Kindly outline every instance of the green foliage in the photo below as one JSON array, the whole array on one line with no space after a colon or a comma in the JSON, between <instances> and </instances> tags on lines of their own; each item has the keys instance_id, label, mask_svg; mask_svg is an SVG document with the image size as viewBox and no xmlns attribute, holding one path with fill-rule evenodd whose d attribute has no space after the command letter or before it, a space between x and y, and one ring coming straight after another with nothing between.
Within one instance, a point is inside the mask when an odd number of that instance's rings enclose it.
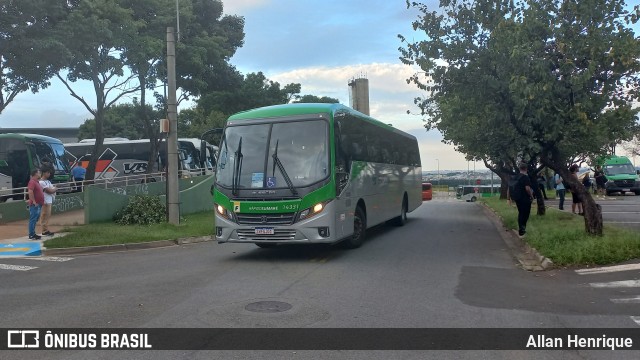
<instances>
[{"instance_id":1,"label":"green foliage","mask_svg":"<svg viewBox=\"0 0 640 360\"><path fill-rule=\"evenodd\" d=\"M122 225L148 225L158 223L166 222L166 210L165 205L161 202L159 197L155 196L145 196L137 195L130 198L128 205L120 212L117 213L115 217L115 222Z\"/></svg>"},{"instance_id":2,"label":"green foliage","mask_svg":"<svg viewBox=\"0 0 640 360\"><path fill-rule=\"evenodd\" d=\"M640 257L640 233L612 226L607 226L605 236L589 236L584 233L584 218L567 212L563 212L556 209L548 209L546 216L537 216L532 213L527 225L527 235L525 239L531 246L550 259L557 265L567 266L572 265L613 264ZM486 198L480 198L501 217L504 225L511 229L517 229L517 209L513 206L509 206L505 200Z\"/></svg>"},{"instance_id":3,"label":"green foliage","mask_svg":"<svg viewBox=\"0 0 640 360\"><path fill-rule=\"evenodd\" d=\"M29 90L35 92L50 85L49 79L65 64L68 54L65 48L61 46L59 40L52 31L54 24L67 16L67 3L60 1L34 0L22 0L18 1L3 1L0 7L0 48L2 52L0 59L0 113L10 104L19 93Z\"/></svg>"},{"instance_id":4,"label":"green foliage","mask_svg":"<svg viewBox=\"0 0 640 360\"><path fill-rule=\"evenodd\" d=\"M297 103L339 103L339 99L332 98L325 96L320 97L313 95L311 95L307 94L300 97L294 101L292 102Z\"/></svg>"},{"instance_id":5,"label":"green foliage","mask_svg":"<svg viewBox=\"0 0 640 360\"><path fill-rule=\"evenodd\" d=\"M123 137L131 139L140 139L147 138L147 136L144 124L140 119L141 105L134 100L134 104L121 104L115 105L105 111L104 117L103 130L104 137ZM96 138L96 126L95 119L88 119L79 127L79 139ZM151 106L146 106L146 115L151 121L152 126L159 127L158 120L164 115L160 112L152 109Z\"/></svg>"}]
</instances>

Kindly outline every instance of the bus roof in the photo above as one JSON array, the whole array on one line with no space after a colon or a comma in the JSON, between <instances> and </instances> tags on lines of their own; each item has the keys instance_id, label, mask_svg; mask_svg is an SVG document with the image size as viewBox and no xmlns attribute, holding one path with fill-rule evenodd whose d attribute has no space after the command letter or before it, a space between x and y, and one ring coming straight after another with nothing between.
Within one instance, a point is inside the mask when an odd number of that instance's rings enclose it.
<instances>
[{"instance_id":1,"label":"bus roof","mask_svg":"<svg viewBox=\"0 0 640 360\"><path fill-rule=\"evenodd\" d=\"M285 104L263 107L249 110L237 113L229 117L227 121L248 120L281 117L312 114L327 113L334 115L337 113L349 113L366 120L376 125L403 135L415 138L415 137L389 125L344 105L337 103L294 103L290 104Z\"/></svg>"},{"instance_id":2,"label":"bus roof","mask_svg":"<svg viewBox=\"0 0 640 360\"><path fill-rule=\"evenodd\" d=\"M51 143L63 143L59 139L47 136L37 134L21 133L5 133L0 135L0 139L4 138L17 139L24 139L26 140L31 139Z\"/></svg>"}]
</instances>

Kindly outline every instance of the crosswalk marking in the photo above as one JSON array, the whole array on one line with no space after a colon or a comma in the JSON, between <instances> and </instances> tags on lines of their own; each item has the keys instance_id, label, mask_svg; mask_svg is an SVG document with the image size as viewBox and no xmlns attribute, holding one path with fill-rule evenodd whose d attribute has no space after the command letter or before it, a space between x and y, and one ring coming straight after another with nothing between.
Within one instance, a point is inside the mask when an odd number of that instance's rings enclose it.
<instances>
[{"instance_id":1,"label":"crosswalk marking","mask_svg":"<svg viewBox=\"0 0 640 360\"><path fill-rule=\"evenodd\" d=\"M35 269L37 269L37 267L26 266L16 265L0 264L0 269L3 270L8 270L23 271L27 271Z\"/></svg>"},{"instance_id":2,"label":"crosswalk marking","mask_svg":"<svg viewBox=\"0 0 640 360\"><path fill-rule=\"evenodd\" d=\"M602 267L589 269L584 269L576 270L575 272L580 275L596 274L601 273L605 273L621 271L636 270L640 270L640 264L628 264L624 265L619 265L606 267Z\"/></svg>"},{"instance_id":3,"label":"crosswalk marking","mask_svg":"<svg viewBox=\"0 0 640 360\"><path fill-rule=\"evenodd\" d=\"M636 296L634 297L623 298L615 299L609 299L614 303L624 304L633 303L640 303L640 296Z\"/></svg>"},{"instance_id":4,"label":"crosswalk marking","mask_svg":"<svg viewBox=\"0 0 640 360\"><path fill-rule=\"evenodd\" d=\"M67 257L60 257L47 256L43 256L39 257L25 257L20 259L43 261L60 262L64 262L68 261L73 260L73 258Z\"/></svg>"},{"instance_id":5,"label":"crosswalk marking","mask_svg":"<svg viewBox=\"0 0 640 360\"><path fill-rule=\"evenodd\" d=\"M640 287L640 280L625 280L623 281L604 282L602 283L590 283L590 287L591 286L595 288L608 288L629 287Z\"/></svg>"}]
</instances>

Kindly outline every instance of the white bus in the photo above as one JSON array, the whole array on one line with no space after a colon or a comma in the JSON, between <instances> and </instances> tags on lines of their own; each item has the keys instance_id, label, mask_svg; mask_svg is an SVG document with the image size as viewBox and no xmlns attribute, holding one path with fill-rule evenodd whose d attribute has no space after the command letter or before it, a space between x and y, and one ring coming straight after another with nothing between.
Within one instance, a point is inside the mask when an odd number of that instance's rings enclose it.
<instances>
[{"instance_id":1,"label":"white bus","mask_svg":"<svg viewBox=\"0 0 640 360\"><path fill-rule=\"evenodd\" d=\"M148 163L151 148L149 139L134 140L122 139L112 139L104 142L103 149L96 166L95 180L104 180L112 183L116 178L138 176L143 181L159 181L163 179L157 174L165 172L166 160L166 144L163 140L159 145L159 153L153 168L148 172ZM188 177L200 175L199 152L191 142L179 141L179 155L178 168L180 177ZM65 149L72 167L78 164L84 168L88 167L95 140L86 139L81 142L65 144ZM143 176L148 173L154 173L156 176Z\"/></svg>"}]
</instances>

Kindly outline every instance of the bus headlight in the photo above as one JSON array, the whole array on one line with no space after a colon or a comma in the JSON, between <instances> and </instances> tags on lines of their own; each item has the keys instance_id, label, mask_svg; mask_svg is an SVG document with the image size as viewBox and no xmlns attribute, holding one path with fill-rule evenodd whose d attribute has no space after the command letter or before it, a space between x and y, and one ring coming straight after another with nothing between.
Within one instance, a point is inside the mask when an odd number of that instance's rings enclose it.
<instances>
[{"instance_id":1,"label":"bus headlight","mask_svg":"<svg viewBox=\"0 0 640 360\"><path fill-rule=\"evenodd\" d=\"M234 221L234 215L228 210L222 206L218 204L214 204L215 209L217 214L226 219L232 221Z\"/></svg>"},{"instance_id":2,"label":"bus headlight","mask_svg":"<svg viewBox=\"0 0 640 360\"><path fill-rule=\"evenodd\" d=\"M314 216L322 212L326 206L328 202L329 201L325 201L325 202L318 203L313 206L303 210L299 213L298 220L298 221L305 220Z\"/></svg>"}]
</instances>

